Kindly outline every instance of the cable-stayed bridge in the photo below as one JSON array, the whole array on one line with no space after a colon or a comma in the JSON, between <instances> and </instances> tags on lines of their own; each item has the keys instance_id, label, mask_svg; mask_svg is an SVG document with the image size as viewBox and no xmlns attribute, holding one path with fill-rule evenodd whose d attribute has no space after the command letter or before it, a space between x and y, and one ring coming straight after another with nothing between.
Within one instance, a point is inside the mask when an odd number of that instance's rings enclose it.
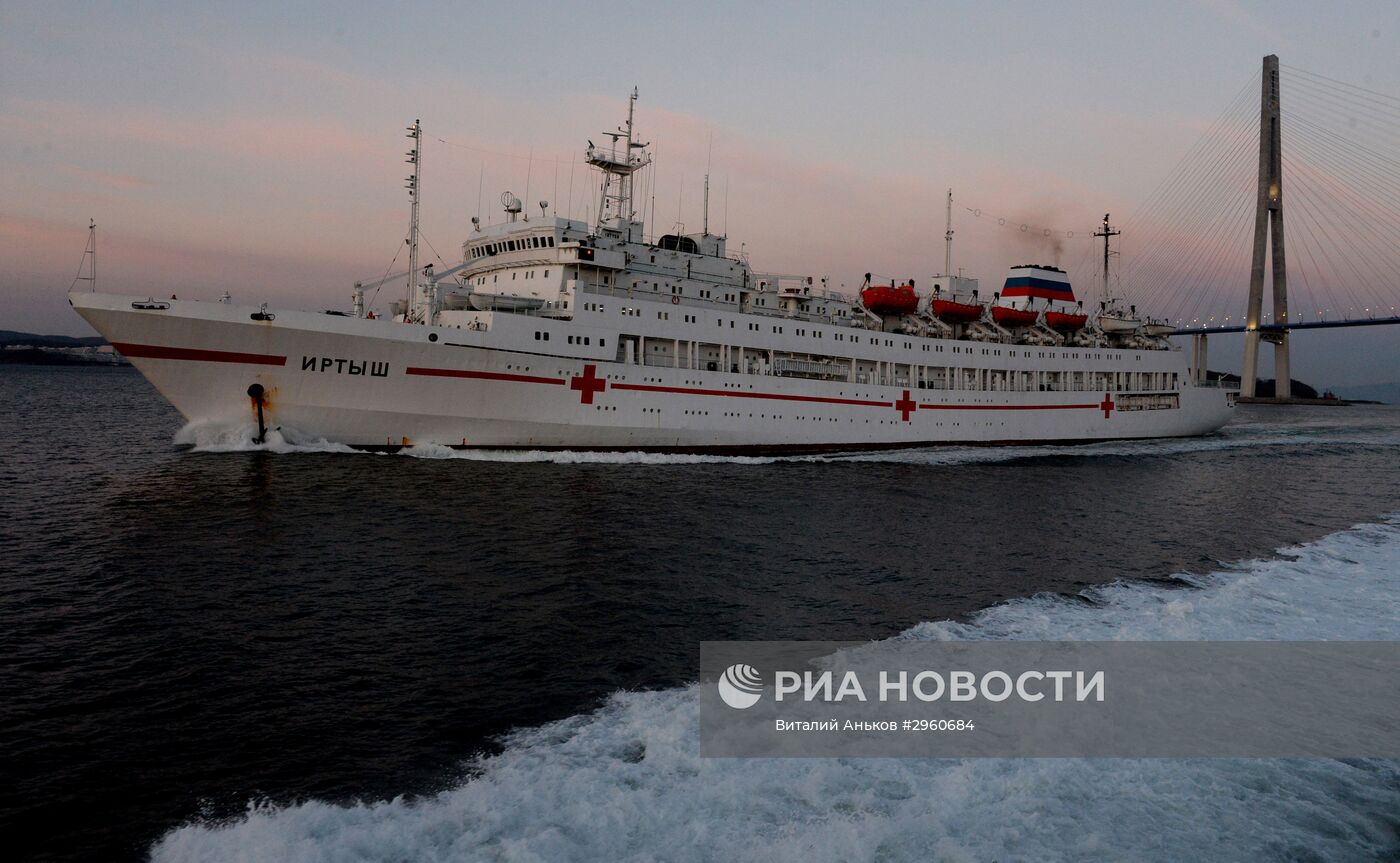
<instances>
[{"instance_id":1,"label":"cable-stayed bridge","mask_svg":"<svg viewBox=\"0 0 1400 863\"><path fill-rule=\"evenodd\" d=\"M1119 268L1120 292L1175 322L1177 335L1193 335L1193 368L1204 375L1208 334L1245 333L1245 354L1240 393L1253 396L1261 341L1274 344L1275 381L1290 382L1288 334L1295 330L1400 324L1400 98L1282 64L1271 54L1187 153L1123 227L1138 240Z\"/></svg>"}]
</instances>

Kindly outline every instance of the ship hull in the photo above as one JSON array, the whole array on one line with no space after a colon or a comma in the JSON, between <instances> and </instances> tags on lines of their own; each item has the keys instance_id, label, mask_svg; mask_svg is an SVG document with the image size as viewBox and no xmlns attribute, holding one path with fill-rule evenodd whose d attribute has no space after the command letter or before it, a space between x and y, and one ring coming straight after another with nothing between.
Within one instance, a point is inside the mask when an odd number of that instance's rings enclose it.
<instances>
[{"instance_id":1,"label":"ship hull","mask_svg":"<svg viewBox=\"0 0 1400 863\"><path fill-rule=\"evenodd\" d=\"M388 449L425 444L458 447L706 452L809 452L877 449L944 444L1073 443L1126 438L1175 437L1209 433L1229 420L1233 405L1224 390L1189 386L1159 392L1047 391L990 391L835 381L638 364L590 347L597 356L563 357L539 353L522 327L547 325L520 315L497 315L481 331L412 325L302 312L275 311L271 320L253 320L258 308L174 300L168 309L133 309L140 297L72 293L70 302L194 427L256 428L257 406L248 395L250 384L262 385L265 423L293 440L323 440L364 448ZM1169 409L1128 409L1131 402L1174 405Z\"/></svg>"}]
</instances>

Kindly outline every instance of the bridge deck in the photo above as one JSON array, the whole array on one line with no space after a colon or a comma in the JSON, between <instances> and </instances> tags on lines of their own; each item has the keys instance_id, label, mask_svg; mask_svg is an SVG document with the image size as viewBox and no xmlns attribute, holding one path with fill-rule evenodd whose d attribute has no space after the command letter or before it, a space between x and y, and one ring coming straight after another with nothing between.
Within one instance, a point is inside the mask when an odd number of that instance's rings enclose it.
<instances>
[{"instance_id":1,"label":"bridge deck","mask_svg":"<svg viewBox=\"0 0 1400 863\"><path fill-rule=\"evenodd\" d=\"M1395 317L1355 319L1332 321L1302 321L1285 325L1279 324L1261 324L1256 329L1260 332L1281 332L1301 330L1400 324L1400 316ZM1248 328L1244 325L1183 328L1174 331L1171 335L1185 335L1247 332Z\"/></svg>"}]
</instances>

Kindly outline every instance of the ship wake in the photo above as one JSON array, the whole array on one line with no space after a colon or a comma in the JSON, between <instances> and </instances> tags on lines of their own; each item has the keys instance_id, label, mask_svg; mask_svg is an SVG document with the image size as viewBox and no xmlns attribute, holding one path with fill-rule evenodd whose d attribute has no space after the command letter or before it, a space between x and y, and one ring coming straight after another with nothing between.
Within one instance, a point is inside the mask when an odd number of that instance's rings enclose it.
<instances>
[{"instance_id":1,"label":"ship wake","mask_svg":"<svg viewBox=\"0 0 1400 863\"><path fill-rule=\"evenodd\" d=\"M1395 855L1400 845L1400 764L1392 761L1282 760L1132 760L704 759L699 756L696 692L694 686L664 691L618 693L595 711L508 735L501 753L471 763L472 779L433 797L341 804L313 800L292 805L257 802L231 823L193 823L170 832L152 848L155 861L248 860L699 860L854 861L1030 859L1144 860L1371 859ZM967 621L922 623L896 637L907 639L1191 640L1196 639L1400 639L1400 515L1202 576L1181 576L1177 585L1127 582L1096 588L1081 597L1040 595L989 608Z\"/></svg>"}]
</instances>

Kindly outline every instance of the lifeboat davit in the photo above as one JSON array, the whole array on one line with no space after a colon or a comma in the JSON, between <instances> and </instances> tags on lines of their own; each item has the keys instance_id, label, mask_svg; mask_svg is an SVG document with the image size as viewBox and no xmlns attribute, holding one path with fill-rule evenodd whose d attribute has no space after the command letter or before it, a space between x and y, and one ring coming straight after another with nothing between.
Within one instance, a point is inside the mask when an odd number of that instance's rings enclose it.
<instances>
[{"instance_id":1,"label":"lifeboat davit","mask_svg":"<svg viewBox=\"0 0 1400 863\"><path fill-rule=\"evenodd\" d=\"M861 291L862 302L868 310L877 314L912 314L917 311L919 299L911 284L898 285L890 285L870 286Z\"/></svg>"},{"instance_id":2,"label":"lifeboat davit","mask_svg":"<svg viewBox=\"0 0 1400 863\"><path fill-rule=\"evenodd\" d=\"M1004 326L1031 326L1036 322L1038 315L1036 311L1017 309L1005 306L996 305L992 306L992 315L995 322Z\"/></svg>"},{"instance_id":3,"label":"lifeboat davit","mask_svg":"<svg viewBox=\"0 0 1400 863\"><path fill-rule=\"evenodd\" d=\"M982 307L977 304L971 304L935 298L930 301L930 312L937 318L946 322L970 322L979 319L982 313Z\"/></svg>"},{"instance_id":4,"label":"lifeboat davit","mask_svg":"<svg viewBox=\"0 0 1400 863\"><path fill-rule=\"evenodd\" d=\"M1086 326L1088 318L1086 314L1073 314L1051 311L1046 311L1046 324L1057 331L1077 331L1082 329Z\"/></svg>"}]
</instances>

